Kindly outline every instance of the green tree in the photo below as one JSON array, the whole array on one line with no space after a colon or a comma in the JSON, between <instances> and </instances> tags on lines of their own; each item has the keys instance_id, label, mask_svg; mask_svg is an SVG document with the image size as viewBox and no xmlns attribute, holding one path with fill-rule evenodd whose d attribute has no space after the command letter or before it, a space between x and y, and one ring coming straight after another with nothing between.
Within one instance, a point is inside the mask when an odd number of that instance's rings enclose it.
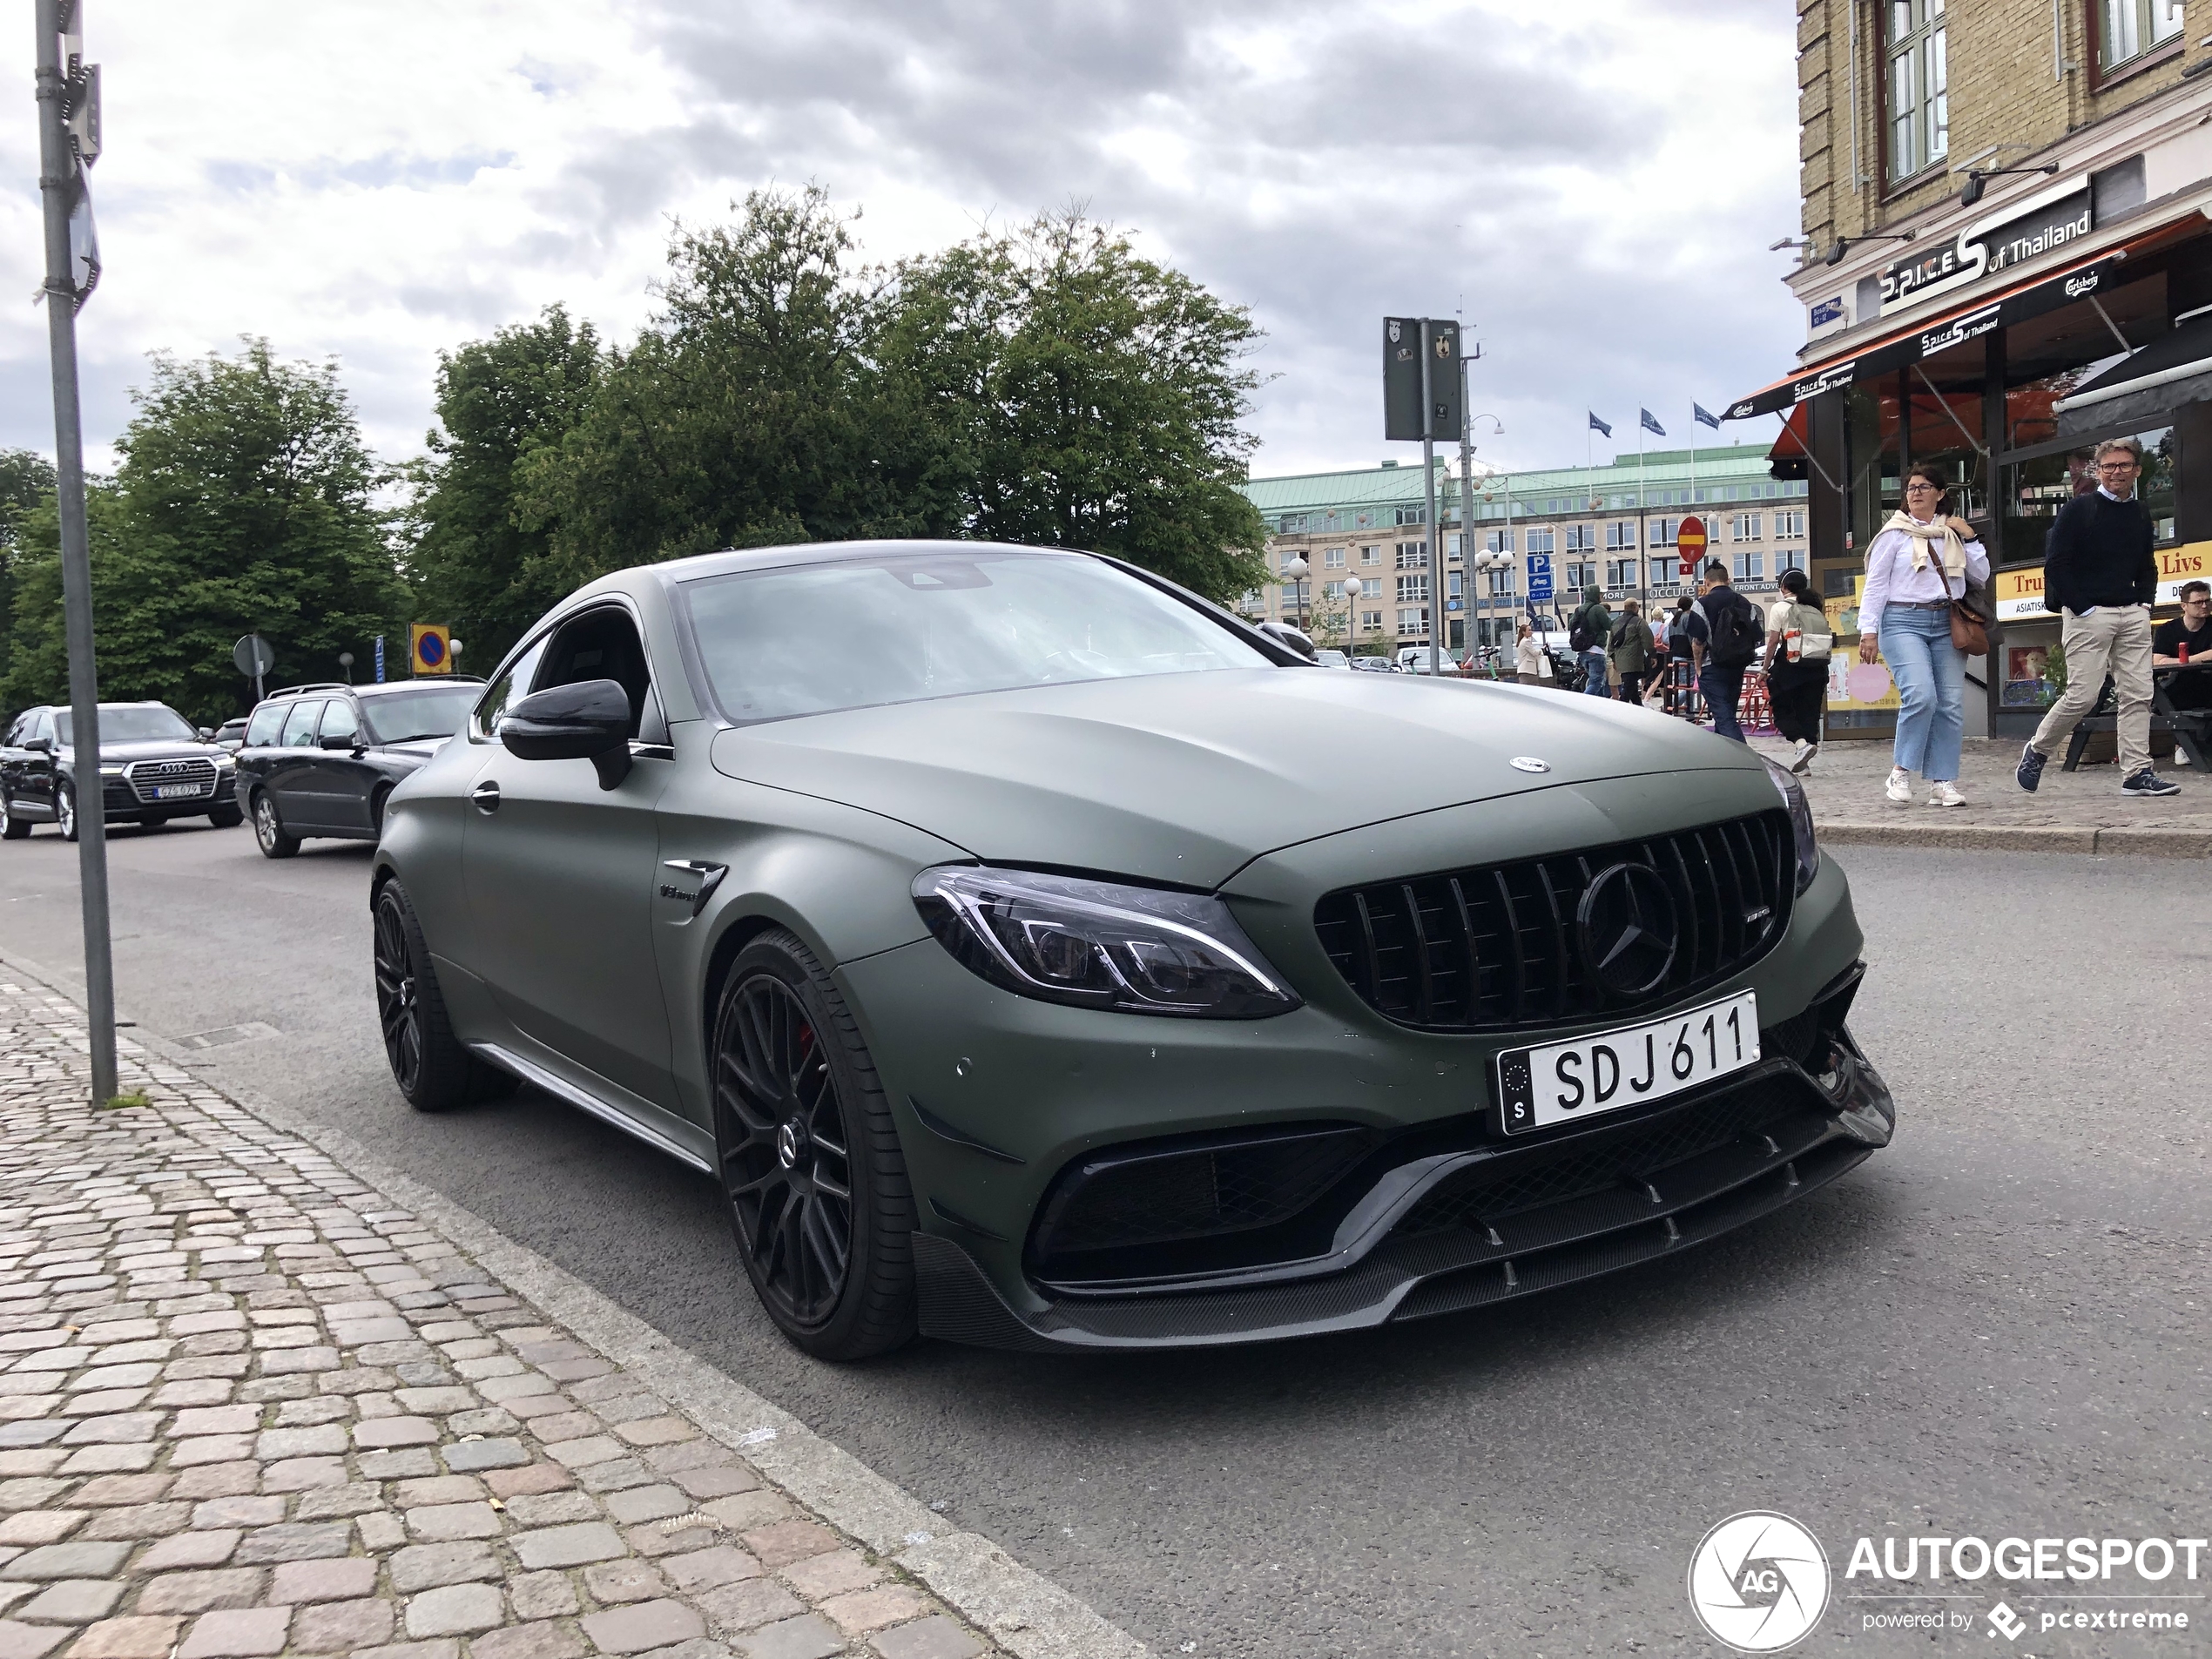
<instances>
[{"instance_id":1,"label":"green tree","mask_svg":"<svg viewBox=\"0 0 2212 1659\"><path fill-rule=\"evenodd\" d=\"M592 326L575 324L557 304L536 319L441 355L437 381L439 427L428 435L428 455L408 470L415 491L408 509L407 574L421 617L449 624L469 648L469 660L489 671L528 626L572 586L553 574L548 531L542 524L526 530L516 519L517 469L534 450L558 443L583 415L600 382L604 360Z\"/></svg>"},{"instance_id":2,"label":"green tree","mask_svg":"<svg viewBox=\"0 0 2212 1659\"><path fill-rule=\"evenodd\" d=\"M372 492L382 482L333 364L280 363L265 341L248 340L241 354L181 362L157 354L150 388L132 394L138 411L117 444L124 460L113 482L88 491L95 625L104 698L159 698L206 723L243 709L250 694L230 659L234 640L259 631L276 647L278 680L339 678L341 651L364 655L374 634L404 635L407 599ZM14 653L0 697L13 707L66 694L56 518L44 507L30 516L13 620Z\"/></svg>"},{"instance_id":3,"label":"green tree","mask_svg":"<svg viewBox=\"0 0 2212 1659\"><path fill-rule=\"evenodd\" d=\"M26 518L43 502L52 496L57 484L54 466L32 450L0 450L0 685L4 684L10 659L12 636L6 621L11 617L17 583L17 569Z\"/></svg>"}]
</instances>

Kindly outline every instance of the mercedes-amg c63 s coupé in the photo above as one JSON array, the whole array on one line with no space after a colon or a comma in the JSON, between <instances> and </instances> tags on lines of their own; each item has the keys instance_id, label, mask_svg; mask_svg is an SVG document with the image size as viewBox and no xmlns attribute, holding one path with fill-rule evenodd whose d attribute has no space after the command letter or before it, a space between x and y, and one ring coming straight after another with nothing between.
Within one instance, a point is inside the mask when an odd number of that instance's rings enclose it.
<instances>
[{"instance_id":1,"label":"mercedes-amg c63 s coup\u00e9","mask_svg":"<svg viewBox=\"0 0 2212 1659\"><path fill-rule=\"evenodd\" d=\"M1285 642L1136 567L1084 553L963 543L871 542L725 552L610 575L559 604L499 666L463 729L390 795L372 887L376 1001L396 1082L414 1106L440 1110L521 1078L712 1175L759 1301L793 1342L823 1358L864 1357L920 1334L1036 1350L1214 1344L1352 1329L1473 1308L1670 1255L1831 1183L1892 1138L1894 1105L1847 1028L1863 944L1842 872L1819 853L1800 786L1748 748L1637 708L1529 686L1325 671Z\"/></svg>"}]
</instances>

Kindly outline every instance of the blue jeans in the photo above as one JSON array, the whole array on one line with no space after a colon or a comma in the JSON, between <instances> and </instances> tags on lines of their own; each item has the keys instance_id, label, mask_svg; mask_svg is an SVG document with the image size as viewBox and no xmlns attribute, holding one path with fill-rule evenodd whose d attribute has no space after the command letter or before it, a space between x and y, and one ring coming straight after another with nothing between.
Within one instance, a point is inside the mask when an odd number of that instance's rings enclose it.
<instances>
[{"instance_id":1,"label":"blue jeans","mask_svg":"<svg viewBox=\"0 0 2212 1659\"><path fill-rule=\"evenodd\" d=\"M1879 644L1898 690L1900 703L1893 753L1895 766L1921 772L1930 783L1955 782L1959 775L1964 714L1964 656L1951 642L1948 610L1892 608L1885 610L1880 619Z\"/></svg>"},{"instance_id":2,"label":"blue jeans","mask_svg":"<svg viewBox=\"0 0 2212 1659\"><path fill-rule=\"evenodd\" d=\"M1593 649L1583 652L1583 658L1587 671L1584 693L1610 698L1612 694L1608 685L1608 655L1603 650Z\"/></svg>"},{"instance_id":3,"label":"blue jeans","mask_svg":"<svg viewBox=\"0 0 2212 1659\"><path fill-rule=\"evenodd\" d=\"M1724 669L1707 661L1698 674L1698 686L1713 719L1713 729L1716 734L1742 743L1747 741L1737 718L1745 668L1742 665Z\"/></svg>"}]
</instances>

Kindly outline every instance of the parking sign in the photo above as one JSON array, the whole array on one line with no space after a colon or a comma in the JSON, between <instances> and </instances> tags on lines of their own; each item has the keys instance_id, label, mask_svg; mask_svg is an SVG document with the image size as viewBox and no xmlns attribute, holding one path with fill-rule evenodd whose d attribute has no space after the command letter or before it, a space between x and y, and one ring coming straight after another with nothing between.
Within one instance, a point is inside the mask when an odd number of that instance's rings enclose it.
<instances>
[{"instance_id":1,"label":"parking sign","mask_svg":"<svg viewBox=\"0 0 2212 1659\"><path fill-rule=\"evenodd\" d=\"M1526 556L1528 579L1527 597L1532 602L1549 601L1554 597L1554 581L1551 554L1530 554Z\"/></svg>"}]
</instances>

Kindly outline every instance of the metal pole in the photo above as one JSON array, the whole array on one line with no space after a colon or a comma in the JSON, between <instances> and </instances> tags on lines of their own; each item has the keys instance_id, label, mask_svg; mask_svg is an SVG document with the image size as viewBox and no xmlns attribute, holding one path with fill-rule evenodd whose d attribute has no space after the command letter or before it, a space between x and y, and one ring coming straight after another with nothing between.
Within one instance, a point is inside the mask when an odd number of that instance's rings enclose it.
<instances>
[{"instance_id":1,"label":"metal pole","mask_svg":"<svg viewBox=\"0 0 2212 1659\"><path fill-rule=\"evenodd\" d=\"M1426 528L1431 555L1429 564L1432 583L1430 666L1432 678L1440 676L1440 644L1445 586L1443 580L1443 544L1437 521L1433 442L1435 414L1429 330L1425 323L1420 329Z\"/></svg>"},{"instance_id":2,"label":"metal pole","mask_svg":"<svg viewBox=\"0 0 2212 1659\"><path fill-rule=\"evenodd\" d=\"M1472 482L1472 437L1471 358L1467 355L1463 325L1460 332L1462 428L1460 437L1460 459L1461 560L1463 582L1471 589L1474 583L1474 529ZM1478 610L1474 638L1468 641L1471 651L1481 644L1480 616Z\"/></svg>"},{"instance_id":3,"label":"metal pole","mask_svg":"<svg viewBox=\"0 0 2212 1659\"><path fill-rule=\"evenodd\" d=\"M46 266L44 296L49 321L56 431L57 499L71 711L71 745L78 795L77 813L92 1103L103 1106L118 1093L98 713L75 328L76 300L69 223L78 165L65 127L64 67L60 57L60 0L36 0L36 97L38 107Z\"/></svg>"}]
</instances>

